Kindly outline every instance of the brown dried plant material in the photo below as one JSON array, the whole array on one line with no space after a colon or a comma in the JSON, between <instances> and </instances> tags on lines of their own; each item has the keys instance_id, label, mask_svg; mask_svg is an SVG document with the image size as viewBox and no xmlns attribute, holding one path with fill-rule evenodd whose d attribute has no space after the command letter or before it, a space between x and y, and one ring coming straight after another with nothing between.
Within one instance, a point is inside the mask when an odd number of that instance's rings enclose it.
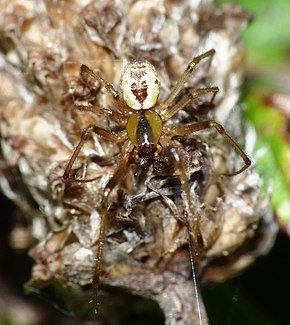
<instances>
[{"instance_id":1,"label":"brown dried plant material","mask_svg":"<svg viewBox=\"0 0 290 325\"><path fill-rule=\"evenodd\" d=\"M87 320L91 307L88 303L91 292L86 286L91 283L100 222L99 205L103 188L115 169L119 147L95 136L86 144L73 169L73 177L98 177L98 181L89 183L63 182L62 174L84 127L91 123L116 131L116 126L103 115L81 112L74 108L75 104L90 104L106 108L113 104L111 97L97 83L86 76L80 76L79 68L82 63L100 71L109 82L118 85L124 65L131 60L142 57L153 63L161 76L161 100L165 97L192 57L214 47L216 51L211 67L201 64L188 83L184 93L191 87L218 86L220 91L215 100L215 107L205 106L206 99L193 102L173 119L174 124L214 118L241 144L246 142L246 151L250 156L255 138L252 130L243 128L237 104L243 79L244 49L239 37L251 16L237 5L215 6L208 1L62 1L44 1L30 2L3 0L0 5L0 73L1 77L0 96L2 166L0 183L3 193L14 201L24 213L26 221L38 243L29 250L35 262L28 286L46 294L53 292L51 300L60 295L68 308L79 318ZM133 169L112 197L101 281L103 285L100 313L103 318L117 318L123 291L156 301L165 313L165 324L196 324L198 319L193 281L191 277L186 228L178 218L184 213L183 197L175 177L156 178L151 172L144 178L136 177ZM192 198L195 209L202 219L202 231L206 245L202 258L199 277L203 282L223 280L239 272L253 262L257 256L265 254L272 245L276 229L268 204L268 198L261 195L262 180L253 168L234 178L220 178L218 174L234 170L241 162L224 140L212 132L203 132L179 140L190 180ZM130 308L125 299L122 308ZM203 314L203 322L207 325L207 316Z\"/></svg>"}]
</instances>

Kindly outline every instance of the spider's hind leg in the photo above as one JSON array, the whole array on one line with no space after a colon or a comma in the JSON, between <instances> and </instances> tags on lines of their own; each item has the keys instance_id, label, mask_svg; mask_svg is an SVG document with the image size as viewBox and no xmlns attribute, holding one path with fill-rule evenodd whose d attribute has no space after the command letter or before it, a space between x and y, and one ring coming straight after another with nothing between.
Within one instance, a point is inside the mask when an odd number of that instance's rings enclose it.
<instances>
[{"instance_id":1,"label":"spider's hind leg","mask_svg":"<svg viewBox=\"0 0 290 325\"><path fill-rule=\"evenodd\" d=\"M167 121L169 119L174 115L185 107L192 101L202 95L205 94L211 93L212 95L210 102L212 104L215 98L215 97L219 91L219 87L205 87L207 88L202 88L196 89L192 91L187 95L185 96L179 101L176 104L162 112L161 116L163 121Z\"/></svg>"},{"instance_id":2,"label":"spider's hind leg","mask_svg":"<svg viewBox=\"0 0 290 325\"><path fill-rule=\"evenodd\" d=\"M186 69L183 73L179 78L176 83L166 100L162 103L160 107L160 111L164 111L165 110L171 105L181 92L184 87L185 83L187 82L195 68L199 63L201 61L206 58L209 58L208 66L210 66L213 57L215 53L215 49L212 49L198 56L194 57L190 63L188 65Z\"/></svg>"},{"instance_id":3,"label":"spider's hind leg","mask_svg":"<svg viewBox=\"0 0 290 325\"><path fill-rule=\"evenodd\" d=\"M110 93L113 98L120 113L121 113L127 116L129 112L133 111L126 105L124 103L121 99L119 94L115 87L112 84L105 80L99 72L94 71L87 66L83 64L82 64L80 69L81 73L81 74L85 73L92 77L92 78L96 80Z\"/></svg>"}]
</instances>

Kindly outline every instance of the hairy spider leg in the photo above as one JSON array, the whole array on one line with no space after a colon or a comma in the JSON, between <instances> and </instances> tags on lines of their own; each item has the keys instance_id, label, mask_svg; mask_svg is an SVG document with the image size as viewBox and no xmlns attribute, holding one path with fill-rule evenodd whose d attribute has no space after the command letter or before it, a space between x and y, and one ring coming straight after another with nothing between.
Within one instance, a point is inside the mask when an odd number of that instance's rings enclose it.
<instances>
[{"instance_id":1,"label":"hairy spider leg","mask_svg":"<svg viewBox=\"0 0 290 325\"><path fill-rule=\"evenodd\" d=\"M116 111L110 110L112 109L97 107L93 106L79 105L75 105L75 108L81 111L91 112L96 114L103 115L104 115L110 118L118 124L122 126L125 126L126 124L126 119L124 119L123 115Z\"/></svg>"},{"instance_id":2,"label":"hairy spider leg","mask_svg":"<svg viewBox=\"0 0 290 325\"><path fill-rule=\"evenodd\" d=\"M179 172L181 183L185 197L185 201L187 213L185 220L185 223L187 227L189 240L189 249L192 274L196 299L197 310L199 322L200 325L205 324L204 321L208 324L205 308L203 304L201 299L198 281L198 275L197 277L200 261L200 249L204 248L204 243L200 228L200 218L194 210L191 199L189 183L188 182L183 164L178 153L178 149L173 147L171 151L176 161Z\"/></svg>"},{"instance_id":3,"label":"hairy spider leg","mask_svg":"<svg viewBox=\"0 0 290 325\"><path fill-rule=\"evenodd\" d=\"M245 153L238 144L234 140L225 130L220 124L212 120L208 121L190 123L185 125L179 126L171 126L165 125L167 126L163 128L163 132L168 134L175 135L184 135L203 130L213 128L217 130L219 134L223 136L230 145L234 148L236 152L240 155L244 162L244 166L238 170L232 173L227 173L222 175L228 176L232 176L237 175L241 173L245 170L251 165L251 161Z\"/></svg>"},{"instance_id":4,"label":"hairy spider leg","mask_svg":"<svg viewBox=\"0 0 290 325\"><path fill-rule=\"evenodd\" d=\"M121 152L121 157L117 169L105 187L101 202L101 219L99 235L97 255L92 285L94 294L93 298L95 310L95 314L99 313L98 312L98 303L97 294L99 286L99 281L102 264L104 245L105 238L106 232L107 216L108 208L108 200L109 196L112 191L122 180L125 176L127 171L129 158L134 148L134 146L129 139L124 142Z\"/></svg>"},{"instance_id":5,"label":"hairy spider leg","mask_svg":"<svg viewBox=\"0 0 290 325\"><path fill-rule=\"evenodd\" d=\"M93 132L112 142L119 143L123 141L127 138L127 136L126 132L120 132L120 133L116 135L111 132L96 126L92 124L87 127L87 128L83 129L81 136L81 138L77 146L72 155L63 175L64 180L69 178L69 176L70 172L75 161L78 156L80 151L87 140L90 133Z\"/></svg>"},{"instance_id":6,"label":"hairy spider leg","mask_svg":"<svg viewBox=\"0 0 290 325\"><path fill-rule=\"evenodd\" d=\"M208 93L212 93L213 94L211 100L212 103L214 99L220 88L216 87L208 87L206 88L202 88L194 90L184 97L181 100L171 107L167 109L160 114L162 118L163 122L168 120L169 119L179 111L185 107L193 100L199 97L200 95Z\"/></svg>"},{"instance_id":7,"label":"hairy spider leg","mask_svg":"<svg viewBox=\"0 0 290 325\"><path fill-rule=\"evenodd\" d=\"M208 66L210 66L214 53L215 55L215 51L216 50L212 49L198 56L194 57L190 63L188 65L186 69L177 81L175 85L167 98L158 108L161 112L167 109L170 104L171 106L171 104L180 93L183 89L184 85L188 80L195 68L201 60L202 60L209 57L209 61Z\"/></svg>"},{"instance_id":8,"label":"hairy spider leg","mask_svg":"<svg viewBox=\"0 0 290 325\"><path fill-rule=\"evenodd\" d=\"M126 140L124 143L121 150L121 157L119 162L118 167L115 173L109 181L105 188L101 201L101 218L96 262L92 285L94 294L93 298L95 309L95 313L97 313L97 290L99 287L99 278L101 270L102 264L103 252L106 228L107 219L108 201L109 196L111 192L120 182L126 174L126 172L130 155L134 148L134 146L128 138L126 141L127 133L125 132L120 132L118 136L108 131L98 127L94 125L90 125L84 129L82 133L81 138L68 164L63 175L63 179L68 179L70 172L75 161L80 151L87 140L90 133L93 132L102 137L113 142L118 143ZM93 180L79 180L77 181L86 182Z\"/></svg>"},{"instance_id":9,"label":"hairy spider leg","mask_svg":"<svg viewBox=\"0 0 290 325\"><path fill-rule=\"evenodd\" d=\"M191 200L190 190L183 164L179 156L178 149L177 147L172 147L171 149L171 153L176 161L179 172L180 180L181 178L181 183L185 196L186 205L186 210L187 210L189 215L188 215L186 219L188 224L187 226L192 230L192 234L194 237L197 244L194 245L194 252L195 256L199 256L199 249L195 248L198 246L198 248L204 248L204 243L202 235L200 229L199 216L195 213Z\"/></svg>"},{"instance_id":10,"label":"hairy spider leg","mask_svg":"<svg viewBox=\"0 0 290 325\"><path fill-rule=\"evenodd\" d=\"M106 81L99 73L94 71L85 65L83 64L80 69L81 69L81 73L86 73L90 75L90 76L98 81L112 96L116 102L117 107L120 112L126 116L128 116L129 113L134 111L121 100L118 92L113 85Z\"/></svg>"}]
</instances>

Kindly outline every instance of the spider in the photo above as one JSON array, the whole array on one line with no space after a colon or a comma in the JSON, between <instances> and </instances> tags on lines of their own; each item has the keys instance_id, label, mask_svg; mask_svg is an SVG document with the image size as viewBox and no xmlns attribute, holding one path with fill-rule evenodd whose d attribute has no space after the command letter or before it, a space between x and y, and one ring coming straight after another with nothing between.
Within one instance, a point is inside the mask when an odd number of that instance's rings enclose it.
<instances>
[{"instance_id":1,"label":"spider","mask_svg":"<svg viewBox=\"0 0 290 325\"><path fill-rule=\"evenodd\" d=\"M186 204L190 213L187 219L188 233L191 238L190 250L192 267L194 268L193 261L199 255L194 246L203 247L203 241L198 218L194 216L194 210L191 202L189 186L183 164L178 154L178 149L170 139L174 136L181 136L207 129L214 128L234 148L244 161L243 167L236 171L225 175L230 176L240 174L250 166L251 161L240 147L223 128L220 124L212 120L191 123L184 125L171 126L165 123L177 113L184 108L193 100L206 93L212 93L211 103L219 91L219 87L208 87L192 90L181 99L177 100L185 84L200 61L208 57L210 63L216 50L212 49L200 55L194 57L178 80L168 96L161 104L157 103L160 87L160 79L153 65L145 60L135 61L127 66L122 75L120 82L121 96L114 86L106 81L99 73L95 72L85 65L81 65L81 74L86 73L99 82L113 97L115 104L115 109L109 109L93 108L89 106L79 106L78 108L85 111L104 112L124 130L115 133L93 124L83 129L80 140L69 161L63 175L64 180L68 179L73 165L87 139L92 132L108 140L121 145L119 163L113 175L105 186L100 204L101 219L96 262L92 284L96 304L97 294L102 263L110 193L125 177L132 162L145 171L157 160L165 146L171 147L169 153L174 159L176 168L179 172L180 180L185 196Z\"/></svg>"}]
</instances>

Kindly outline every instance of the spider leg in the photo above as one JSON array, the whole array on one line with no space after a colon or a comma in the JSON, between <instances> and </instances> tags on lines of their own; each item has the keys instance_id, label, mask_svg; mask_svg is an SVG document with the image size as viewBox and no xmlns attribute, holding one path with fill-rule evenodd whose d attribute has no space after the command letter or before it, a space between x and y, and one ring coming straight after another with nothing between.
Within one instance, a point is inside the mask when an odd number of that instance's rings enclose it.
<instances>
[{"instance_id":1,"label":"spider leg","mask_svg":"<svg viewBox=\"0 0 290 325\"><path fill-rule=\"evenodd\" d=\"M95 125L90 124L87 128L83 129L82 133L81 138L75 150L72 155L68 164L64 172L63 177L64 179L68 179L69 177L70 172L75 161L80 151L87 140L90 133L93 132L97 134L110 141L117 143L124 141L127 137L127 136L126 132L120 132L119 135L115 135L115 134L109 131L103 129Z\"/></svg>"},{"instance_id":2,"label":"spider leg","mask_svg":"<svg viewBox=\"0 0 290 325\"><path fill-rule=\"evenodd\" d=\"M189 214L186 219L187 219L187 226L191 233L191 236L193 236L194 240L197 244L198 245L195 244L193 245L194 251L195 256L199 256L199 250L197 249L197 245L200 249L204 247L204 243L202 235L200 229L199 221L199 217L196 214L192 205L190 190L185 171L177 150L176 148L172 148L171 150L173 154L175 160L179 171L179 175L181 180L181 184L185 195L185 199L188 213Z\"/></svg>"},{"instance_id":3,"label":"spider leg","mask_svg":"<svg viewBox=\"0 0 290 325\"><path fill-rule=\"evenodd\" d=\"M132 110L126 105L123 102L120 98L119 94L115 87L104 79L99 72L96 72L91 69L85 65L83 64L80 69L81 71L81 75L82 73L86 73L88 74L93 78L97 80L112 96L114 99L120 112L126 115L130 112L132 112Z\"/></svg>"},{"instance_id":4,"label":"spider leg","mask_svg":"<svg viewBox=\"0 0 290 325\"><path fill-rule=\"evenodd\" d=\"M79 105L75 105L75 109L76 108L81 111L85 111L90 112L101 115L105 115L113 120L120 125L125 126L126 124L126 120L120 113L107 108L102 108L93 106Z\"/></svg>"},{"instance_id":5,"label":"spider leg","mask_svg":"<svg viewBox=\"0 0 290 325\"><path fill-rule=\"evenodd\" d=\"M251 165L251 161L245 153L232 137L230 136L220 124L212 120L201 122L187 124L182 126L164 126L163 129L164 133L175 135L183 135L188 134L193 132L197 132L202 130L211 128L215 128L235 150L241 157L244 161L244 166L235 172L231 173L223 174L226 176L232 176L237 175L241 173L245 170Z\"/></svg>"},{"instance_id":6,"label":"spider leg","mask_svg":"<svg viewBox=\"0 0 290 325\"><path fill-rule=\"evenodd\" d=\"M102 198L101 203L101 219L99 235L97 255L94 274L93 277L92 288L93 286L94 300L95 312L97 315L97 306L98 308L97 299L97 291L99 287L99 280L102 264L104 244L105 237L106 231L107 218L108 206L108 199L110 194L115 187L120 183L127 173L128 163L131 154L134 148L134 146L130 140L127 140L124 144L121 151L121 156L118 167L114 174L105 187Z\"/></svg>"},{"instance_id":7,"label":"spider leg","mask_svg":"<svg viewBox=\"0 0 290 325\"><path fill-rule=\"evenodd\" d=\"M190 102L198 97L203 94L209 93L213 93L211 100L212 103L214 99L220 88L216 87L206 87L208 88L203 88L197 89L191 92L191 93L184 97L178 102L173 106L165 110L160 114L162 118L163 121L167 121L169 119L179 111L189 104Z\"/></svg>"},{"instance_id":8,"label":"spider leg","mask_svg":"<svg viewBox=\"0 0 290 325\"><path fill-rule=\"evenodd\" d=\"M204 243L200 228L200 219L194 210L191 199L189 184L186 175L183 163L182 162L178 153L178 149L173 147L171 150L177 164L178 169L182 187L185 195L185 201L187 213L186 224L188 232L189 242L189 247L190 259L192 271L192 275L194 286L196 301L198 316L200 325L208 323L205 308L203 304L201 299L198 281L198 271L200 264L200 249L204 247Z\"/></svg>"},{"instance_id":9,"label":"spider leg","mask_svg":"<svg viewBox=\"0 0 290 325\"><path fill-rule=\"evenodd\" d=\"M171 92L165 101L159 107L160 111L166 110L166 109L175 99L180 93L184 86L184 85L188 80L193 71L200 61L204 59L209 57L209 64L210 66L214 53L215 55L215 51L216 50L212 49L196 57L194 57L187 67L186 69L177 81Z\"/></svg>"}]
</instances>

